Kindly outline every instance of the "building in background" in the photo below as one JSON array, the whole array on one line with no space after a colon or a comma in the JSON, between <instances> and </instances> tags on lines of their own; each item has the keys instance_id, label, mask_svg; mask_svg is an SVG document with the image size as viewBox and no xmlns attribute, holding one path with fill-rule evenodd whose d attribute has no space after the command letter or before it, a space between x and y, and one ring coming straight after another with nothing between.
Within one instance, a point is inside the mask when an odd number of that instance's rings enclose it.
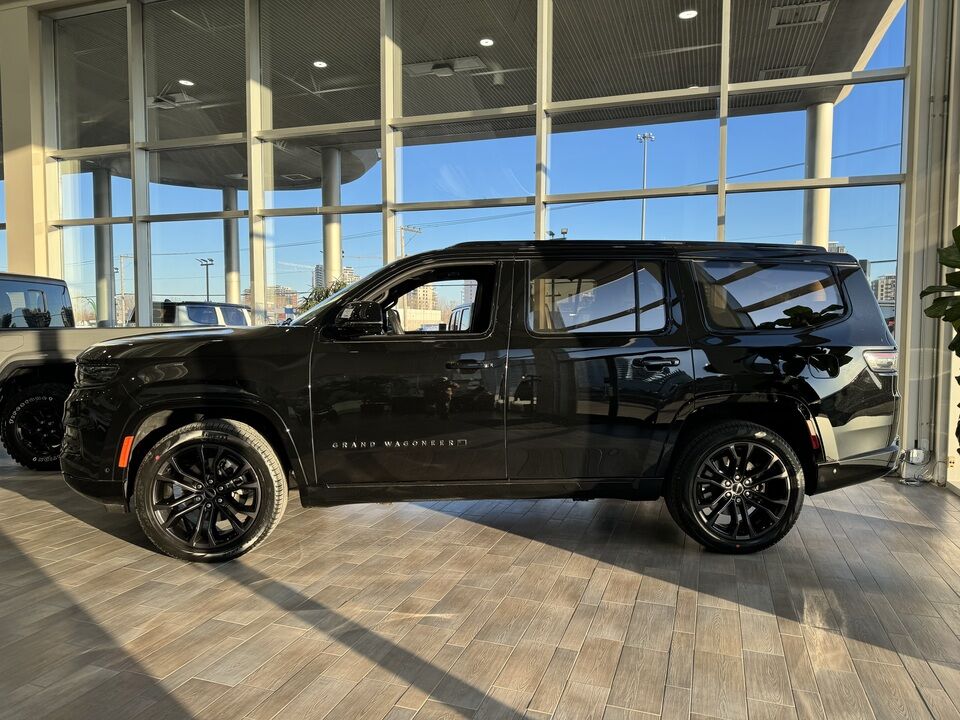
<instances>
[{"instance_id":1,"label":"building in background","mask_svg":"<svg viewBox=\"0 0 960 720\"><path fill-rule=\"evenodd\" d=\"M878 301L882 303L895 303L897 290L897 275L887 274L878 277L871 281L871 288Z\"/></svg>"}]
</instances>

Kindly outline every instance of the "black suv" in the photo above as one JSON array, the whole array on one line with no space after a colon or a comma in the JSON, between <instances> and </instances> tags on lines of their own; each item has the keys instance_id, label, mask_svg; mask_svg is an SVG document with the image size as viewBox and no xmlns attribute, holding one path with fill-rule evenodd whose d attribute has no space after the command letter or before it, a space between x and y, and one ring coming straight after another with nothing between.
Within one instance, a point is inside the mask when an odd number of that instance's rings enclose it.
<instances>
[{"instance_id":1,"label":"black suv","mask_svg":"<svg viewBox=\"0 0 960 720\"><path fill-rule=\"evenodd\" d=\"M305 506L443 498L660 498L684 530L709 549L745 553L768 547L785 535L798 517L803 496L882 476L898 458L895 344L856 259L810 247L730 244L542 241L469 243L398 260L324 301L286 326L206 329L115 340L89 348L78 360L75 387L66 405L62 468L68 484L85 495L135 512L147 536L163 551L180 559L221 560L237 556L263 541L278 523L286 503L288 483L295 485ZM450 312L470 305L469 322L447 325Z\"/></svg>"}]
</instances>

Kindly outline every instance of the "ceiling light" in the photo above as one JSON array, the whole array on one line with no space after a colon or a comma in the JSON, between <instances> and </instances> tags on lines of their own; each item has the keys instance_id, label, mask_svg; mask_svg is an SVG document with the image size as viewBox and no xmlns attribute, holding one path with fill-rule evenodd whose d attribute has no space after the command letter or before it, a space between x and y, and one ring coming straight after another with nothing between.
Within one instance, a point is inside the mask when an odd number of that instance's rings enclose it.
<instances>
[{"instance_id":1,"label":"ceiling light","mask_svg":"<svg viewBox=\"0 0 960 720\"><path fill-rule=\"evenodd\" d=\"M693 9L681 11L678 15L679 19L686 20L692 19L698 16L698 11Z\"/></svg>"},{"instance_id":2,"label":"ceiling light","mask_svg":"<svg viewBox=\"0 0 960 720\"><path fill-rule=\"evenodd\" d=\"M480 39L479 44L484 47L490 47L494 45L494 40L491 38L485 38Z\"/></svg>"},{"instance_id":3,"label":"ceiling light","mask_svg":"<svg viewBox=\"0 0 960 720\"><path fill-rule=\"evenodd\" d=\"M328 67L328 63L324 61L320 60L317 60L312 63L314 67L322 69Z\"/></svg>"},{"instance_id":4,"label":"ceiling light","mask_svg":"<svg viewBox=\"0 0 960 720\"><path fill-rule=\"evenodd\" d=\"M190 87L194 86L196 84L192 81L187 79L181 79L177 81L181 86Z\"/></svg>"}]
</instances>

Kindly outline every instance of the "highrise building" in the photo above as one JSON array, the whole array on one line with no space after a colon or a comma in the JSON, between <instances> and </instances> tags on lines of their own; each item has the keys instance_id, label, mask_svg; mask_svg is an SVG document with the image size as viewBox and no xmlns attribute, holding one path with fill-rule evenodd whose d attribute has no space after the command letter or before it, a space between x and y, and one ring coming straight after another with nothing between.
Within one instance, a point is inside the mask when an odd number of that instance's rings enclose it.
<instances>
[{"instance_id":1,"label":"highrise building","mask_svg":"<svg viewBox=\"0 0 960 720\"><path fill-rule=\"evenodd\" d=\"M871 289L879 302L895 302L897 290L897 279L896 275L889 274L878 277L871 281Z\"/></svg>"}]
</instances>

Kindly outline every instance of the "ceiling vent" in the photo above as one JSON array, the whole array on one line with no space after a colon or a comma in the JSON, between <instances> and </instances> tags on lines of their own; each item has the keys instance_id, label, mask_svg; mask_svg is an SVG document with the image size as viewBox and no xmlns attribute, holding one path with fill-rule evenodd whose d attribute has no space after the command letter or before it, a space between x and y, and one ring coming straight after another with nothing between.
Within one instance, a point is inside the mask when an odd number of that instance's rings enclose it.
<instances>
[{"instance_id":1,"label":"ceiling vent","mask_svg":"<svg viewBox=\"0 0 960 720\"><path fill-rule=\"evenodd\" d=\"M310 181L314 179L309 176L300 173L282 174L282 178L288 181L293 182L305 182Z\"/></svg>"},{"instance_id":2,"label":"ceiling vent","mask_svg":"<svg viewBox=\"0 0 960 720\"><path fill-rule=\"evenodd\" d=\"M482 71L487 69L487 65L477 56L464 57L408 64L404 65L404 72L410 77L419 77L432 75L439 77L448 77L457 73Z\"/></svg>"},{"instance_id":3,"label":"ceiling vent","mask_svg":"<svg viewBox=\"0 0 960 720\"><path fill-rule=\"evenodd\" d=\"M199 103L199 100L189 95L185 92L173 92L149 97L147 101L147 109L153 109L168 110Z\"/></svg>"},{"instance_id":4,"label":"ceiling vent","mask_svg":"<svg viewBox=\"0 0 960 720\"><path fill-rule=\"evenodd\" d=\"M788 78L800 77L807 74L808 67L806 65L781 68L771 68L760 70L758 80L780 80Z\"/></svg>"},{"instance_id":5,"label":"ceiling vent","mask_svg":"<svg viewBox=\"0 0 960 720\"><path fill-rule=\"evenodd\" d=\"M798 4L776 7L772 9L770 22L767 29L775 29L822 23L825 21L831 2L826 0L802 2Z\"/></svg>"}]
</instances>

